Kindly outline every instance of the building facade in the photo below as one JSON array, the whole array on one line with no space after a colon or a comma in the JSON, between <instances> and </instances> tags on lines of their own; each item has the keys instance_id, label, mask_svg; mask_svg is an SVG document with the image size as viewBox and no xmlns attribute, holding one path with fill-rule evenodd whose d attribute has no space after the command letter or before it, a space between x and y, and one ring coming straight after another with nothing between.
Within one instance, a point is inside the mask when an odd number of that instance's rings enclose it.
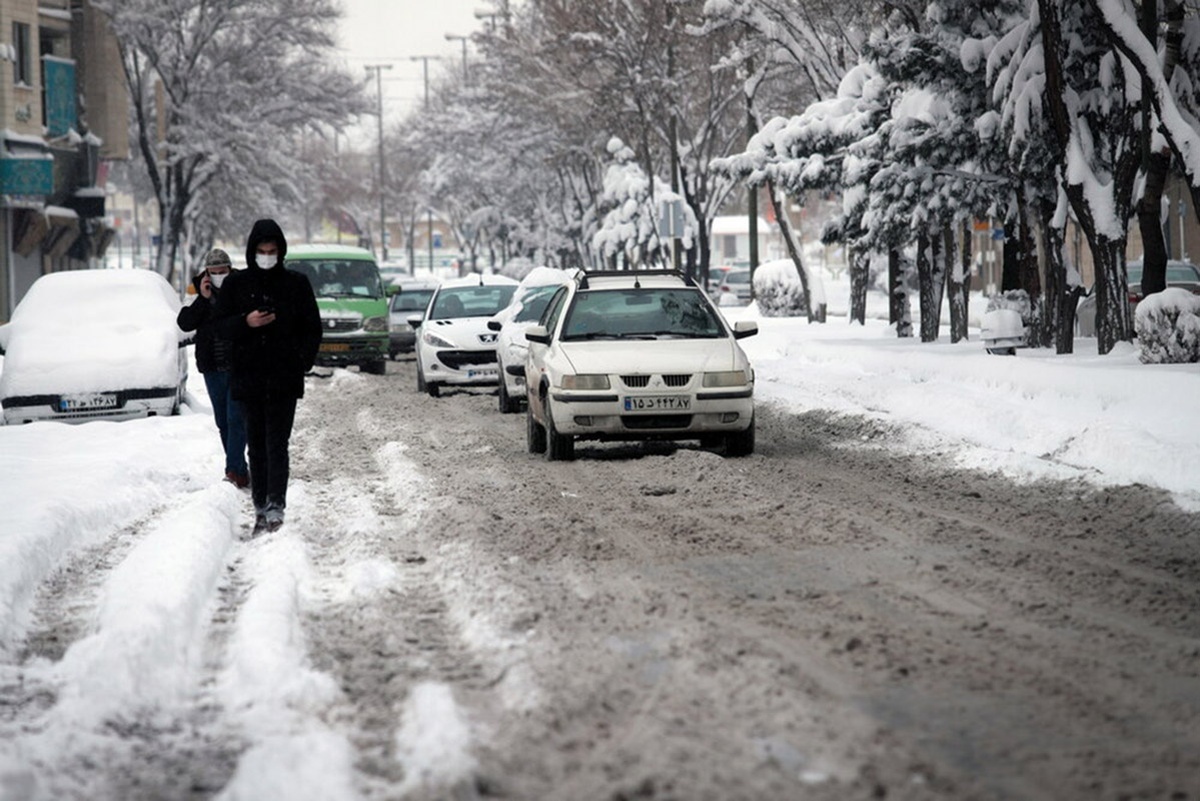
<instances>
[{"instance_id":1,"label":"building facade","mask_svg":"<svg viewBox=\"0 0 1200 801\"><path fill-rule=\"evenodd\" d=\"M105 250L114 232L105 222L104 159L128 158L128 105L118 47L103 14L91 7L89 0L0 0L0 257L0 323L8 320L20 299L36 279L47 272L91 267Z\"/></svg>"}]
</instances>

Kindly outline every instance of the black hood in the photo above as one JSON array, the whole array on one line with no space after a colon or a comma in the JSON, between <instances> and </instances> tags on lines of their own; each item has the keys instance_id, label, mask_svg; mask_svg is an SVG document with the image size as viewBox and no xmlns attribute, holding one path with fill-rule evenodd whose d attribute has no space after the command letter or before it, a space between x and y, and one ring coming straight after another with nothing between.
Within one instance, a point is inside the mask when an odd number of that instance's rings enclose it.
<instances>
[{"instance_id":1,"label":"black hood","mask_svg":"<svg viewBox=\"0 0 1200 801\"><path fill-rule=\"evenodd\" d=\"M267 218L256 220L248 237L246 253L246 261L249 270L259 270L255 258L258 245L265 241L272 240L278 244L279 250L277 270L281 268L286 257L287 251L287 241L280 226L272 219Z\"/></svg>"}]
</instances>

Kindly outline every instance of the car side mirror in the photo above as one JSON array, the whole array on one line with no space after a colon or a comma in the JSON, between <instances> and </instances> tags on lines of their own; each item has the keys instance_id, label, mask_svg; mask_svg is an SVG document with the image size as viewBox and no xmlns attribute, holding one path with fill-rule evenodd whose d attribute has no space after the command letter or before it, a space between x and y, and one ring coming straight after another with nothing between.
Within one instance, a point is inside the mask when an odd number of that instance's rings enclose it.
<instances>
[{"instance_id":1,"label":"car side mirror","mask_svg":"<svg viewBox=\"0 0 1200 801\"><path fill-rule=\"evenodd\" d=\"M500 321L492 319L487 322L487 328L492 331L496 332L500 332L502 329L502 325Z\"/></svg>"},{"instance_id":2,"label":"car side mirror","mask_svg":"<svg viewBox=\"0 0 1200 801\"><path fill-rule=\"evenodd\" d=\"M528 342L533 342L546 345L550 344L551 338L547 329L541 325L535 325L527 329L525 333L525 337Z\"/></svg>"},{"instance_id":3,"label":"car side mirror","mask_svg":"<svg viewBox=\"0 0 1200 801\"><path fill-rule=\"evenodd\" d=\"M410 327L416 330L422 325L424 318L424 313L420 314L409 315L406 320Z\"/></svg>"},{"instance_id":4,"label":"car side mirror","mask_svg":"<svg viewBox=\"0 0 1200 801\"><path fill-rule=\"evenodd\" d=\"M400 293L401 287L394 284L388 284L385 291L388 296L392 296Z\"/></svg>"},{"instance_id":5,"label":"car side mirror","mask_svg":"<svg viewBox=\"0 0 1200 801\"><path fill-rule=\"evenodd\" d=\"M734 323L733 332L734 339L740 339L758 334L758 324L754 321L738 321Z\"/></svg>"}]
</instances>

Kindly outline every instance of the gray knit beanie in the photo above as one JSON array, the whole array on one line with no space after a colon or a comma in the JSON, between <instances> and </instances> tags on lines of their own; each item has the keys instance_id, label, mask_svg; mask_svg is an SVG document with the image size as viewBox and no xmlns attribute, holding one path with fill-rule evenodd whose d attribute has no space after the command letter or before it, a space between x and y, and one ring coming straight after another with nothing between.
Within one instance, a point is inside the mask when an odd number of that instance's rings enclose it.
<instances>
[{"instance_id":1,"label":"gray knit beanie","mask_svg":"<svg viewBox=\"0 0 1200 801\"><path fill-rule=\"evenodd\" d=\"M206 255L204 263L205 268L217 266L232 266L231 260L227 252L222 249L214 248Z\"/></svg>"}]
</instances>

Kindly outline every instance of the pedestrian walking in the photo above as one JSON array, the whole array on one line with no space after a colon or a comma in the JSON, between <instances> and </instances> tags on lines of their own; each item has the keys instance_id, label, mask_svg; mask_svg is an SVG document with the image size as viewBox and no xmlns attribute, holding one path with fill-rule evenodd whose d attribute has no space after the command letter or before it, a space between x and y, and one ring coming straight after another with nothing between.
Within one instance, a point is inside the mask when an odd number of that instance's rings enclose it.
<instances>
[{"instance_id":1,"label":"pedestrian walking","mask_svg":"<svg viewBox=\"0 0 1200 801\"><path fill-rule=\"evenodd\" d=\"M308 278L283 266L287 251L287 241L280 226L272 219L256 220L249 235L246 249L247 269L231 273L218 297L217 310L219 329L233 341L231 385L232 397L242 403L246 424L252 497L255 510L255 533L276 530L283 524L289 475L289 442L298 400L304 396L304 376L313 366L322 334L319 310Z\"/></svg>"},{"instance_id":2,"label":"pedestrian walking","mask_svg":"<svg viewBox=\"0 0 1200 801\"><path fill-rule=\"evenodd\" d=\"M229 277L232 267L229 255L223 249L213 249L205 257L204 268L192 281L196 294L192 303L181 308L177 317L177 325L185 332L195 331L195 359L197 368L203 375L224 452L225 479L240 489L248 486L250 482L246 457L246 430L240 404L232 398L230 382L232 343L228 337L219 336L215 325L217 300L224 282Z\"/></svg>"}]
</instances>

